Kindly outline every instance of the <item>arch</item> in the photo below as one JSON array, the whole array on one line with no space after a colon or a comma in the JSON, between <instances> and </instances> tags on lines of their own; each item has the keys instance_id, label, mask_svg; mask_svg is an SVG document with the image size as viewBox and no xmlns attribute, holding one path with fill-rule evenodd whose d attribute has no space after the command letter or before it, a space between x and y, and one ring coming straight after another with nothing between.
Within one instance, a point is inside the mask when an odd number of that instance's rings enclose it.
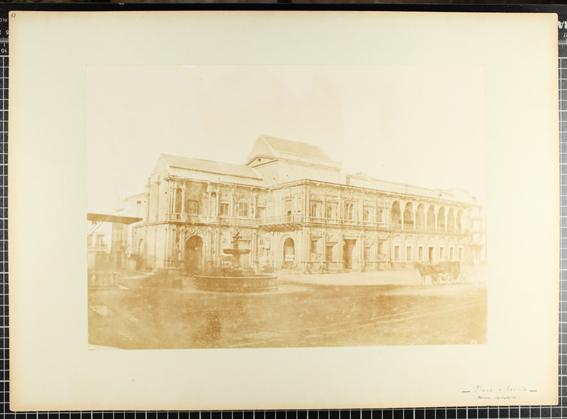
<instances>
[{"instance_id":1,"label":"arch","mask_svg":"<svg viewBox=\"0 0 567 419\"><path fill-rule=\"evenodd\" d=\"M460 209L457 211L456 220L456 231L460 233L461 232L462 232L463 225L462 224L462 220L463 214L462 209Z\"/></svg>"},{"instance_id":2,"label":"arch","mask_svg":"<svg viewBox=\"0 0 567 419\"><path fill-rule=\"evenodd\" d=\"M427 229L430 231L435 231L436 227L435 213L434 206L430 205L428 209L427 216Z\"/></svg>"},{"instance_id":3,"label":"arch","mask_svg":"<svg viewBox=\"0 0 567 419\"><path fill-rule=\"evenodd\" d=\"M202 269L203 241L201 237L197 235L194 235L185 241L185 251L184 256L185 268L187 272L192 273L199 273Z\"/></svg>"},{"instance_id":4,"label":"arch","mask_svg":"<svg viewBox=\"0 0 567 419\"><path fill-rule=\"evenodd\" d=\"M414 228L413 204L413 203L408 201L405 205L403 219L404 225L404 229L410 230Z\"/></svg>"},{"instance_id":5,"label":"arch","mask_svg":"<svg viewBox=\"0 0 567 419\"><path fill-rule=\"evenodd\" d=\"M391 223L394 228L397 227L401 227L401 216L400 205L398 201L394 201L392 205L391 212Z\"/></svg>"},{"instance_id":6,"label":"arch","mask_svg":"<svg viewBox=\"0 0 567 419\"><path fill-rule=\"evenodd\" d=\"M284 241L282 246L283 258L283 266L286 268L293 267L295 260L295 246L294 241L291 237L287 237Z\"/></svg>"},{"instance_id":7,"label":"arch","mask_svg":"<svg viewBox=\"0 0 567 419\"><path fill-rule=\"evenodd\" d=\"M440 231L445 231L446 227L445 211L445 207L440 207L438 211L437 218L437 230Z\"/></svg>"},{"instance_id":8,"label":"arch","mask_svg":"<svg viewBox=\"0 0 567 419\"><path fill-rule=\"evenodd\" d=\"M452 232L456 231L455 230L455 220L453 207L448 210L447 221L447 231Z\"/></svg>"},{"instance_id":9,"label":"arch","mask_svg":"<svg viewBox=\"0 0 567 419\"><path fill-rule=\"evenodd\" d=\"M421 230L425 229L425 217L424 206L423 204L419 204L417 208L416 215L415 226L416 224L416 229Z\"/></svg>"}]
</instances>

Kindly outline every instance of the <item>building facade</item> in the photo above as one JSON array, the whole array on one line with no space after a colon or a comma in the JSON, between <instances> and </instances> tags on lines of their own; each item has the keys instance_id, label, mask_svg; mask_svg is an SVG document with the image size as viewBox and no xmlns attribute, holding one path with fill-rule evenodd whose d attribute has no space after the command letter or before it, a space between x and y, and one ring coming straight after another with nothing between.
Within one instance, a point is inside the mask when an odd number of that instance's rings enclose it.
<instances>
[{"instance_id":1,"label":"building facade","mask_svg":"<svg viewBox=\"0 0 567 419\"><path fill-rule=\"evenodd\" d=\"M244 166L161 154L147 184L147 192L136 200L143 203L145 213L142 221L132 225L129 250L139 269L177 269L189 272L211 272L222 268L228 260L223 250L231 247L232 237L239 231L239 247L251 250L241 261L242 265L257 272L288 271L307 273L402 269L418 263L437 263L443 261L459 261L465 264L481 264L486 259L485 224L482 207L465 192L435 190L373 179L361 174L351 175L342 172L340 164L332 160L318 147L304 143L263 136L258 138Z\"/></svg>"}]
</instances>

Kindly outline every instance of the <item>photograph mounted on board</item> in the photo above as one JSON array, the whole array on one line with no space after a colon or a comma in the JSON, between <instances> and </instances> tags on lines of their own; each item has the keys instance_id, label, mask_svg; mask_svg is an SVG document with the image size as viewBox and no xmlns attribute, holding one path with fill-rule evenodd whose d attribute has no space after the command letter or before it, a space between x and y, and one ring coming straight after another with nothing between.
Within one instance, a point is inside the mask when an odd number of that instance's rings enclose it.
<instances>
[{"instance_id":1,"label":"photograph mounted on board","mask_svg":"<svg viewBox=\"0 0 567 419\"><path fill-rule=\"evenodd\" d=\"M88 70L87 154L88 162L88 334L91 347L134 349L480 344L487 342L487 256L485 204L484 91L482 70L474 67L288 66L185 66L161 67L93 67Z\"/></svg>"},{"instance_id":2,"label":"photograph mounted on board","mask_svg":"<svg viewBox=\"0 0 567 419\"><path fill-rule=\"evenodd\" d=\"M536 13L433 13L322 11L193 11L62 13L15 11L10 16L9 167L10 408L16 411L204 411L408 408L471 406L554 405L558 399L560 262L560 174L557 15Z\"/></svg>"}]
</instances>

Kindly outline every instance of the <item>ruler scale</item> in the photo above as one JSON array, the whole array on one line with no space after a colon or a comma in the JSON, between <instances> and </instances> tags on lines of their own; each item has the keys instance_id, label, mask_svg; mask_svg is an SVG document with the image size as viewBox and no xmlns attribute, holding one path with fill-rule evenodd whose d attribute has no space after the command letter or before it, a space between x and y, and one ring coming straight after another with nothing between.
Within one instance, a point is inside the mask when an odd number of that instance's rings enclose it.
<instances>
[{"instance_id":1,"label":"ruler scale","mask_svg":"<svg viewBox=\"0 0 567 419\"><path fill-rule=\"evenodd\" d=\"M563 22L560 15L559 35L559 75L560 165L561 215L560 220L561 236L560 249L561 253L560 308L560 331L558 381L560 406L522 406L488 407L378 409L356 409L346 410L276 411L192 412L126 412L122 411L108 412L34 412L12 413L9 409L9 369L8 256L7 244L8 240L8 127L8 25L7 13L4 9L0 14L0 173L1 179L0 186L0 317L1 361L0 372L1 414L7 418L103 418L120 418L133 417L146 419L161 418L216 419L374 419L462 418L567 418L567 166L567 16Z\"/></svg>"},{"instance_id":2,"label":"ruler scale","mask_svg":"<svg viewBox=\"0 0 567 419\"><path fill-rule=\"evenodd\" d=\"M8 117L8 32L7 14L2 14L0 18L0 116L0 175L3 179L0 183L0 260L1 270L0 274L1 284L0 289L1 293L0 300L0 335L2 347L2 355L0 375L2 398L2 411L5 413L9 411L9 356L8 349L9 338L8 327L9 323L8 310L8 259L7 242L8 236L7 213L7 183L7 179Z\"/></svg>"},{"instance_id":3,"label":"ruler scale","mask_svg":"<svg viewBox=\"0 0 567 419\"><path fill-rule=\"evenodd\" d=\"M560 311L559 315L560 331L559 360L559 375L558 379L560 408L555 409L561 418L567 416L567 366L567 352L565 347L567 332L567 318L565 314L567 307L567 246L564 239L567 238L567 219L562 215L567 214L567 196L565 192L567 185L567 159L565 155L567 151L567 39L567 30L565 25L561 22L559 28L559 107L560 111L559 115L560 125L560 189L561 193L560 200L560 227L561 231L560 236L560 271L561 275L560 286Z\"/></svg>"}]
</instances>

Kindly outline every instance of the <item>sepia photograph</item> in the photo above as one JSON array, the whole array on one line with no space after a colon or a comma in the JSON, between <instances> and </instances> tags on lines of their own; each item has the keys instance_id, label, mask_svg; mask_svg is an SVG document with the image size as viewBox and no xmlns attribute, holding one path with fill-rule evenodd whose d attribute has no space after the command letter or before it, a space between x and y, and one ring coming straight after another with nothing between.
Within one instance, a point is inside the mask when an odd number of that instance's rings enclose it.
<instances>
[{"instance_id":1,"label":"sepia photograph","mask_svg":"<svg viewBox=\"0 0 567 419\"><path fill-rule=\"evenodd\" d=\"M185 66L161 67L98 67L89 69L87 102L88 219L88 337L92 348L146 349L474 344L485 343L487 326L485 180L484 166L483 73L476 67L280 66Z\"/></svg>"}]
</instances>

